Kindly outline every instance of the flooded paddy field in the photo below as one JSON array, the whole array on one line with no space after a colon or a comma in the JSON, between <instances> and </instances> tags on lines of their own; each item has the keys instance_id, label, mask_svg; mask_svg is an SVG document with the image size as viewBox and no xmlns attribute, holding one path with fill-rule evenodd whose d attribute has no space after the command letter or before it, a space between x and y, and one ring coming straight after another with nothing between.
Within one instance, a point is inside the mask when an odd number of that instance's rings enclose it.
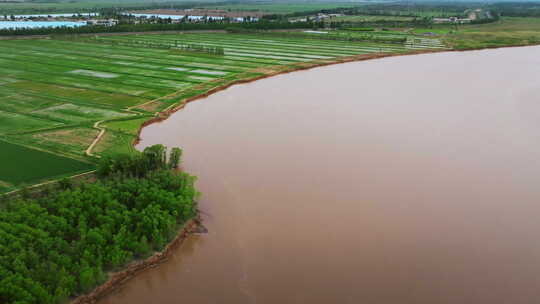
<instances>
[{"instance_id":1,"label":"flooded paddy field","mask_svg":"<svg viewBox=\"0 0 540 304\"><path fill-rule=\"evenodd\" d=\"M77 159L85 159L85 154L100 155L116 152L131 152L137 130L144 120L152 118L156 113L174 107L182 101L234 81L262 76L268 71L297 68L302 64L318 62L330 62L342 57L383 52L390 53L404 53L418 48L405 45L397 46L392 44L331 41L293 37L270 37L262 39L261 35L243 34L203 33L197 34L175 34L107 36L96 38L72 37L48 39L0 40L0 115L5 123L0 128L0 138L11 142L52 152ZM173 49L179 45L193 45L203 48L223 48L223 54L219 55L202 52L184 51ZM137 123L125 123L131 130L106 129L107 122L131 120ZM88 152L83 143L92 143L96 135L103 130L107 131Z\"/></svg>"},{"instance_id":2,"label":"flooded paddy field","mask_svg":"<svg viewBox=\"0 0 540 304\"><path fill-rule=\"evenodd\" d=\"M142 274L99 304L180 303L389 303L442 304L448 303L535 304L539 296L538 279L540 275L539 206L540 107L537 100L540 95L540 46L479 51L444 53L397 57L337 65L283 75L235 87L189 104L166 121L143 128L141 148L157 143L184 148L184 168L199 177L198 187L203 194L199 206L209 234L193 235L167 263Z\"/></svg>"}]
</instances>

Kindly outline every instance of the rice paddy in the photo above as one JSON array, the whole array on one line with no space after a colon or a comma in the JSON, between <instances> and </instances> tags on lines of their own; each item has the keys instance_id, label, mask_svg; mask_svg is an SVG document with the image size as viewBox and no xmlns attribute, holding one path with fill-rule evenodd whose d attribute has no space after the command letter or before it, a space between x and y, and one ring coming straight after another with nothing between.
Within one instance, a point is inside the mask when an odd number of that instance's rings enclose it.
<instances>
[{"instance_id":1,"label":"rice paddy","mask_svg":"<svg viewBox=\"0 0 540 304\"><path fill-rule=\"evenodd\" d=\"M86 162L93 160L84 152L102 130L106 131L92 151L91 155L100 156L113 152L130 152L140 125L161 111L174 107L187 99L241 79L255 78L271 71L294 69L307 63L330 62L342 57L381 52L398 53L419 49L444 47L437 39L411 38L402 44L321 40L314 36L305 38L254 34L194 33L190 34L161 34L105 36L94 38L0 40L0 138L9 142L0 141L0 169L0 191L22 183L31 183L48 178L92 168ZM223 48L223 55L174 49L177 42L209 48ZM14 169L12 164L24 161L27 168ZM7 154L4 150L8 145L12 151L19 149L25 152ZM145 45L159 45L160 47L145 47ZM54 153L46 153L33 148Z\"/></svg>"},{"instance_id":2,"label":"rice paddy","mask_svg":"<svg viewBox=\"0 0 540 304\"><path fill-rule=\"evenodd\" d=\"M91 164L45 152L19 145L3 141L0 141L0 159L4 160L1 165L0 176L0 187L5 190L27 183L35 183L53 177L59 177L79 172L87 171L92 168Z\"/></svg>"}]
</instances>

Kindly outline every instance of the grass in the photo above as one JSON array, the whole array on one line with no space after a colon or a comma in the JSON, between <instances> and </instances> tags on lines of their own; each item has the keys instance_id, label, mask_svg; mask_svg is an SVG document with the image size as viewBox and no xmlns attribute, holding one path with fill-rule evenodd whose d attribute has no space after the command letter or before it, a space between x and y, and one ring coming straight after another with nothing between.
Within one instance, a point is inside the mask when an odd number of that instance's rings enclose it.
<instances>
[{"instance_id":1,"label":"grass","mask_svg":"<svg viewBox=\"0 0 540 304\"><path fill-rule=\"evenodd\" d=\"M415 29L411 30L412 33L417 34L421 34L432 33L438 35L444 35L449 34L454 32L456 30L449 28L433 28L431 29Z\"/></svg>"},{"instance_id":2,"label":"grass","mask_svg":"<svg viewBox=\"0 0 540 304\"><path fill-rule=\"evenodd\" d=\"M540 43L540 18L518 18L506 17L495 23L475 25L468 25L458 26L457 31L442 37L447 44L456 49L467 49L491 47L511 46L536 44Z\"/></svg>"},{"instance_id":3,"label":"grass","mask_svg":"<svg viewBox=\"0 0 540 304\"><path fill-rule=\"evenodd\" d=\"M118 1L112 0L59 0L54 2L36 1L29 1L17 3L11 2L0 3L0 11L4 14L17 14L62 13L93 12L97 11L101 8L121 7L127 10L135 10L145 8L158 8L169 7L170 4L175 5L187 5L193 3L200 7L215 9L261 11L272 13L288 13L308 11L315 11L340 7L349 7L358 6L358 3L342 1L335 2L329 1L295 1L291 2L279 1L275 1L243 3L235 3L219 4L220 1L208 0L154 0L150 3L142 0L122 0Z\"/></svg>"},{"instance_id":4,"label":"grass","mask_svg":"<svg viewBox=\"0 0 540 304\"><path fill-rule=\"evenodd\" d=\"M130 153L134 151L132 144L141 125L159 112L176 106L191 98L236 81L253 78L278 71L295 69L302 66L335 61L339 58L374 53L403 53L415 50L440 49L448 45L458 49L540 43L540 19L528 18L503 18L500 22L480 25L438 25L431 28L421 28L410 31L374 31L370 32L332 31L328 34L280 33L229 34L225 33L179 33L85 37L73 37L69 39L20 39L0 40L0 140L8 140L11 148L26 149L32 152L25 152L29 165L44 155L80 165L87 149L99 132L95 125L107 130L92 152L99 156L115 152ZM51 166L44 161L43 170L21 169L33 173L25 177L15 170L1 170L5 177L0 177L0 189L8 189L19 183L30 183L64 174L78 172L79 168L68 165ZM224 48L224 56L167 49L167 44L172 46L178 43ZM407 38L405 43L362 41L346 41L347 37L358 38L367 35L377 38ZM24 154L10 154L0 158L0 167L11 166ZM164 46L160 49L143 47L148 43ZM429 37L424 33L435 33L437 38ZM56 166L64 170L58 174Z\"/></svg>"},{"instance_id":5,"label":"grass","mask_svg":"<svg viewBox=\"0 0 540 304\"><path fill-rule=\"evenodd\" d=\"M175 106L187 99L242 79L250 79L271 71L296 68L300 64L334 61L338 58L380 52L399 53L417 49L441 47L437 39L425 39L413 44L387 44L383 43L322 40L315 36L296 37L287 35L252 34L198 33L194 34L162 34L103 36L97 38L81 37L70 39L23 39L0 40L0 69L4 72L0 76L0 138L10 142L55 153L50 155L79 164L87 149L99 132L93 125L106 129L105 134L92 151L99 156L115 152L130 153L134 151L132 144L141 125L158 112ZM0 180L10 183L31 183L43 179L49 171L49 177L58 176L58 172L48 164L39 170L24 167L21 171L37 172L39 176L24 176L12 170L3 172L6 176ZM148 48L138 42L157 44L164 46L173 45L177 42L223 48L226 53L222 56L161 48ZM15 163L16 157L13 153L0 159L0 166ZM27 159L39 159L44 152L29 149ZM63 172L78 172L80 168L62 164ZM401 33L384 33L384 35L404 35Z\"/></svg>"},{"instance_id":6,"label":"grass","mask_svg":"<svg viewBox=\"0 0 540 304\"><path fill-rule=\"evenodd\" d=\"M0 11L4 14L27 14L50 13L65 13L88 12L94 12L102 8L122 7L128 9L135 9L152 6L160 7L167 3L188 4L191 2L206 2L203 0L183 0L179 1L161 0L153 0L151 4L142 0L58 0L56 1L22 1L18 3L12 2L8 2L0 3ZM205 0L211 2L211 0Z\"/></svg>"},{"instance_id":7,"label":"grass","mask_svg":"<svg viewBox=\"0 0 540 304\"><path fill-rule=\"evenodd\" d=\"M35 183L43 180L89 170L93 168L92 164L33 149L4 141L0 141L0 158L2 161L2 170L0 170L0 185L3 185L4 190L10 189L8 185L19 186L24 183Z\"/></svg>"},{"instance_id":8,"label":"grass","mask_svg":"<svg viewBox=\"0 0 540 304\"><path fill-rule=\"evenodd\" d=\"M53 127L60 125L61 123L57 122L34 117L16 113L0 111L0 134L3 134L12 132L29 131L29 130L42 129Z\"/></svg>"},{"instance_id":9,"label":"grass","mask_svg":"<svg viewBox=\"0 0 540 304\"><path fill-rule=\"evenodd\" d=\"M84 157L84 152L98 134L100 131L89 126L79 126L77 127L66 127L39 132L27 133L9 136L8 137L11 141L20 143L29 146L33 146L60 154L79 158Z\"/></svg>"},{"instance_id":10,"label":"grass","mask_svg":"<svg viewBox=\"0 0 540 304\"><path fill-rule=\"evenodd\" d=\"M335 17L328 19L328 21L337 22L370 22L383 20L386 21L411 21L415 18L413 17L401 16L386 16L366 15L353 15L349 16L345 16Z\"/></svg>"},{"instance_id":11,"label":"grass","mask_svg":"<svg viewBox=\"0 0 540 304\"><path fill-rule=\"evenodd\" d=\"M131 135L137 135L138 133L139 128L143 123L149 119L149 117L142 117L144 118L139 118L127 120L113 121L107 123L103 126L105 127L109 130L117 132L124 133Z\"/></svg>"},{"instance_id":12,"label":"grass","mask_svg":"<svg viewBox=\"0 0 540 304\"><path fill-rule=\"evenodd\" d=\"M272 2L268 1L269 2L261 2L253 4L242 3L234 4L215 5L213 4L204 6L205 8L214 9L234 10L253 11L262 11L268 13L283 14L299 12L313 11L317 11L325 9L340 8L344 8L358 6L358 3L341 1L334 2L328 1L296 1L298 2L291 1L287 2L283 1L276 1Z\"/></svg>"}]
</instances>

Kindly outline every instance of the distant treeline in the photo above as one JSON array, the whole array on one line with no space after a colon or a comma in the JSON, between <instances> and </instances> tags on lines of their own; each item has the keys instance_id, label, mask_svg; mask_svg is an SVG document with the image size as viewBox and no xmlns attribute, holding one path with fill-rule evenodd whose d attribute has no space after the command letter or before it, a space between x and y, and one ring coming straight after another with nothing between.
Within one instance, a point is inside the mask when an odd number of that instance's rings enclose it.
<instances>
[{"instance_id":1,"label":"distant treeline","mask_svg":"<svg viewBox=\"0 0 540 304\"><path fill-rule=\"evenodd\" d=\"M312 28L325 25L320 23L308 22L289 23L287 22L273 22L262 21L258 22L233 23L219 22L197 23L179 23L175 24L159 23L135 24L121 24L113 26L92 26L70 27L40 28L0 29L0 36L35 35L66 34L80 34L103 33L141 32L154 31L175 31L198 30L223 30L231 28L262 30L285 29L291 29Z\"/></svg>"},{"instance_id":2,"label":"distant treeline","mask_svg":"<svg viewBox=\"0 0 540 304\"><path fill-rule=\"evenodd\" d=\"M176 40L172 43L157 41L148 41L132 39L124 39L120 40L110 39L101 39L98 37L79 37L72 40L81 41L86 41L88 42L106 44L116 46L125 46L143 48L148 48L174 50L188 52L204 53L207 54L221 56L225 54L223 47L215 46L210 46L191 43L186 43ZM73 36L64 36L68 38ZM64 37L60 37L61 40Z\"/></svg>"},{"instance_id":3,"label":"distant treeline","mask_svg":"<svg viewBox=\"0 0 540 304\"><path fill-rule=\"evenodd\" d=\"M423 17L455 17L466 18L466 10L481 8L482 9L492 11L495 18L499 15L503 16L518 17L540 17L540 2L536 1L526 2L503 2L487 3L483 2L447 1L428 1L418 2L402 1L404 2L382 3L361 5L354 7L339 7L335 8L309 11L304 11L287 14L275 14L262 17L271 20L277 20L305 16L316 15L320 13L327 14L361 15L380 16ZM485 20L478 20L474 23L478 23L491 22Z\"/></svg>"},{"instance_id":4,"label":"distant treeline","mask_svg":"<svg viewBox=\"0 0 540 304\"><path fill-rule=\"evenodd\" d=\"M364 21L358 21L350 22L346 21L338 22L330 22L329 25L330 28L335 28L339 29L346 28L367 28L371 27L390 28L420 27L429 27L432 23L432 18L417 18L409 21L393 20L388 20L380 19L382 20Z\"/></svg>"},{"instance_id":5,"label":"distant treeline","mask_svg":"<svg viewBox=\"0 0 540 304\"><path fill-rule=\"evenodd\" d=\"M98 1L94 7L86 6L82 5L76 9L66 8L61 1L50 0L52 1L31 1L35 3L57 3L57 7L48 6L43 8L36 7L32 8L25 5L24 7L18 8L15 6L11 6L6 9L4 9L2 13L7 14L37 14L60 13L66 12L71 13L75 11L78 13L92 13L98 11L107 11L114 10L121 11L155 9L169 8L178 9L188 9L198 7L202 7L209 4L208 3L202 2L146 2L142 1L130 3L117 1L114 2L114 7L100 8ZM108 2L104 0L102 5L111 5L113 1ZM22 3L20 2L10 2L13 3Z\"/></svg>"},{"instance_id":6,"label":"distant treeline","mask_svg":"<svg viewBox=\"0 0 540 304\"><path fill-rule=\"evenodd\" d=\"M285 15L270 15L263 17L269 19L275 19L315 15L319 13L326 14L362 15L381 16L421 17L436 15L442 17L451 16L464 17L464 11L473 7L477 8L479 4L458 2L394 2L390 3L382 3L361 5L354 7L339 7L335 8L318 10L297 12Z\"/></svg>"},{"instance_id":7,"label":"distant treeline","mask_svg":"<svg viewBox=\"0 0 540 304\"><path fill-rule=\"evenodd\" d=\"M315 34L300 32L272 32L258 31L244 30L242 31L234 30L230 32L241 33L245 33L262 35L267 36L277 37L292 38L290 37L304 38L320 40L345 41L354 42L366 42L389 43L402 44L406 42L406 37L396 37L380 35L374 35L366 33L362 35L326 34Z\"/></svg>"},{"instance_id":8,"label":"distant treeline","mask_svg":"<svg viewBox=\"0 0 540 304\"><path fill-rule=\"evenodd\" d=\"M38 196L23 191L21 198L0 197L0 303L6 304L25 303L47 304L66 303L69 298L89 291L107 279L107 271L118 269L134 259L147 257L154 251L162 249L177 233L179 227L197 214L195 201L198 194L194 186L195 178L185 173L173 171L180 163L181 149L173 149L167 160L165 147L158 145L146 149L138 155L109 157L102 160L98 171L99 179L94 183L73 184L67 179L57 185L46 188Z\"/></svg>"},{"instance_id":9,"label":"distant treeline","mask_svg":"<svg viewBox=\"0 0 540 304\"><path fill-rule=\"evenodd\" d=\"M515 17L540 17L540 2L503 2L499 3L495 3L488 6L491 8L502 16Z\"/></svg>"}]
</instances>

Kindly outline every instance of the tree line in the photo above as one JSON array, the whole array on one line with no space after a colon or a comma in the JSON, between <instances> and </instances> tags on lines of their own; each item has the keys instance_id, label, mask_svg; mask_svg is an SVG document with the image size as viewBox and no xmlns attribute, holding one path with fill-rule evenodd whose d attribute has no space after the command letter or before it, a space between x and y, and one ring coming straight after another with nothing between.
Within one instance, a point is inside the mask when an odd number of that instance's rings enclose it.
<instances>
[{"instance_id":1,"label":"tree line","mask_svg":"<svg viewBox=\"0 0 540 304\"><path fill-rule=\"evenodd\" d=\"M124 39L120 40L112 39L101 39L98 37L89 37L67 36L60 36L58 37L54 37L62 40L69 40L85 42L99 43L117 46L125 46L143 48L149 48L181 51L188 52L203 53L211 55L222 56L225 54L224 48L217 46L209 46L191 43L184 43L178 40L174 40L174 42L149 41L133 39Z\"/></svg>"},{"instance_id":2,"label":"tree line","mask_svg":"<svg viewBox=\"0 0 540 304\"><path fill-rule=\"evenodd\" d=\"M419 27L430 27L433 23L432 18L426 17L420 18L415 18L409 21L405 20L388 20L380 19L382 20L362 21L331 21L328 27L337 29L350 28L365 28L369 27L392 28L396 28Z\"/></svg>"},{"instance_id":3,"label":"tree line","mask_svg":"<svg viewBox=\"0 0 540 304\"><path fill-rule=\"evenodd\" d=\"M270 22L262 20L258 22L235 23L221 22L195 23L178 23L174 24L164 23L123 24L111 26L86 26L74 27L32 28L0 29L0 36L40 35L65 34L82 34L105 33L143 32L156 31L176 31L199 30L224 30L230 28L267 30L282 29L292 29L313 28L317 24L310 22L300 22L296 23L282 22Z\"/></svg>"},{"instance_id":4,"label":"tree line","mask_svg":"<svg viewBox=\"0 0 540 304\"><path fill-rule=\"evenodd\" d=\"M503 16L514 17L540 17L540 3L531 1L532 2L506 2L494 3L489 6L491 8L497 13Z\"/></svg>"},{"instance_id":5,"label":"tree line","mask_svg":"<svg viewBox=\"0 0 540 304\"><path fill-rule=\"evenodd\" d=\"M294 37L299 38L305 38L319 40L345 41L354 42L370 42L385 43L402 44L406 42L407 38L405 37L399 37L389 36L377 34L371 34L367 31L361 34L346 34L342 33L336 34L315 34L300 32L278 32L256 31L250 31L246 30L242 31L233 31L235 30L229 32L238 33L253 34L276 37L290 38Z\"/></svg>"},{"instance_id":6,"label":"tree line","mask_svg":"<svg viewBox=\"0 0 540 304\"><path fill-rule=\"evenodd\" d=\"M177 9L188 9L198 7L202 7L209 3L201 2L142 2L144 1L128 3L130 2L108 1L102 1L101 6L111 6L99 8L95 6L84 6L84 3L79 7L73 9L65 5L61 1L55 0L48 1L32 1L38 3L52 3L56 2L57 6L55 7L48 6L44 7L37 5L33 7L12 5L5 7L4 12L8 14L38 14L61 13L67 12L72 14L74 10L78 13L92 13L96 12L105 13L122 12L132 10L141 10L164 9L168 8ZM14 1L12 3L19 3L21 2ZM74 0L70 0L70 2L75 2Z\"/></svg>"},{"instance_id":7,"label":"tree line","mask_svg":"<svg viewBox=\"0 0 540 304\"><path fill-rule=\"evenodd\" d=\"M89 291L107 279L107 271L118 269L134 259L148 257L153 251L162 249L176 234L179 227L189 219L196 215L196 200L198 193L194 187L195 177L173 169L178 168L182 153L181 149L173 149L167 158L165 146L157 145L146 149L140 154L105 157L99 165L97 182L73 185L68 179L51 188L47 188L37 197L23 196L15 198L2 198L0 210L0 303L13 304L48 304L63 303L69 298Z\"/></svg>"}]
</instances>

